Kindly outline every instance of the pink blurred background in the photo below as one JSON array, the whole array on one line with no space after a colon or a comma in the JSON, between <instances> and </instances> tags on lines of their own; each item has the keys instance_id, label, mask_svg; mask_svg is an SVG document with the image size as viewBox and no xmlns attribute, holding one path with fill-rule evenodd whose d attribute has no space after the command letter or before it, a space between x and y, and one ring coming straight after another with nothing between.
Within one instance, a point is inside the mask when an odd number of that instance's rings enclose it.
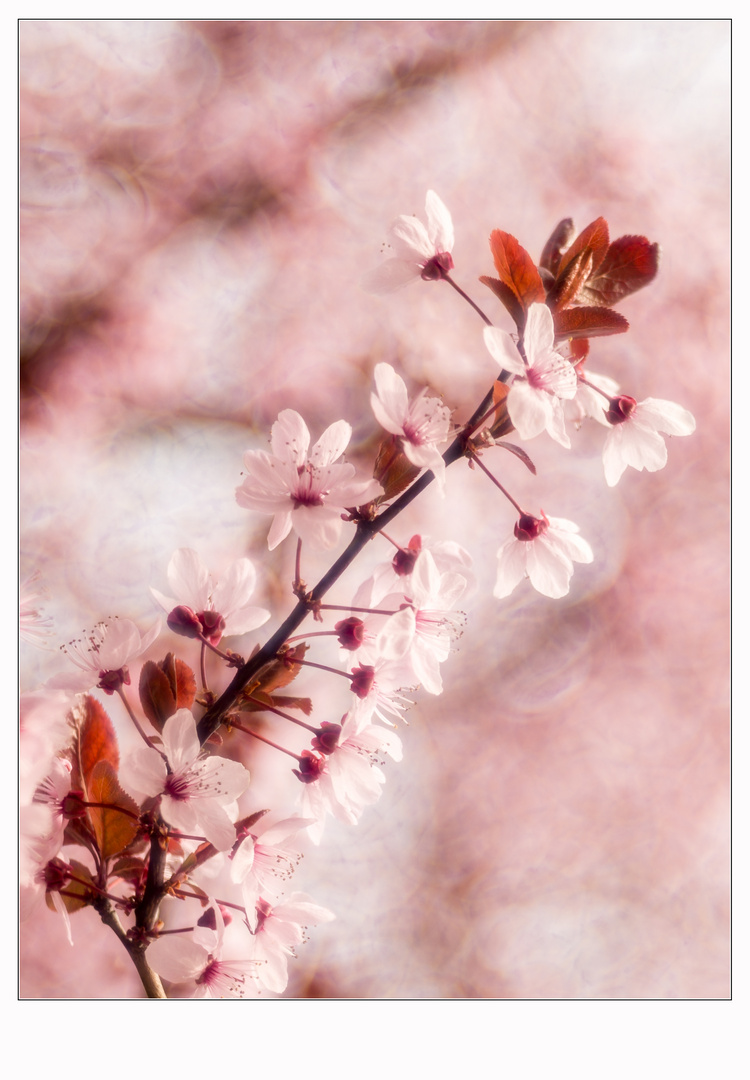
<instances>
[{"instance_id":1,"label":"pink blurred background","mask_svg":"<svg viewBox=\"0 0 750 1080\"><path fill-rule=\"evenodd\" d=\"M496 551L514 516L482 477L458 465L449 470L445 503L430 489L395 533L458 540L473 554L479 584L458 650L443 666L444 695L421 694L404 730L405 761L388 765L385 793L354 830L329 823L321 848L309 848L295 884L337 913L337 921L314 930L292 971L289 995L382 998L721 998L729 994L728 605L729 172L729 23L725 21L487 22L60 22L21 23L21 570L42 572L58 645L115 612L146 625L157 615L147 586L166 590L166 566L175 547L194 546L210 566L249 553L262 573L257 601L284 616L294 544L266 552L267 520L235 505L244 449L262 446L280 408L298 408L316 434L342 415L355 426L352 457L365 467L378 431L368 405L372 368L387 359L417 388L428 383L465 419L495 376L476 314L443 284L417 284L384 299L361 291L358 279L378 261L389 221L398 213L423 214L425 191L435 189L454 215L456 279L500 326L512 327L478 276L493 272L487 239L493 227L513 233L536 258L557 220L571 215L579 229L603 214L613 237L641 232L662 246L655 284L622 303L630 333L594 342L590 368L618 379L627 394L676 400L696 415L696 435L670 441L668 467L655 475L627 472L615 490L603 484L600 430L581 429L567 454L543 436L527 446L540 471L536 479L500 450L486 458L522 502L576 521L596 552L594 565L577 568L569 598L554 603L521 586L507 602L492 599ZM73 917L74 951L57 917L46 911L21 933L23 997L140 997L139 983L116 941L89 910ZM31 690L62 666L59 654L22 645L22 690ZM337 599L346 603L382 548L341 584ZM257 789L269 798L287 782L277 769ZM312 583L329 563L310 555L304 573Z\"/></svg>"}]
</instances>

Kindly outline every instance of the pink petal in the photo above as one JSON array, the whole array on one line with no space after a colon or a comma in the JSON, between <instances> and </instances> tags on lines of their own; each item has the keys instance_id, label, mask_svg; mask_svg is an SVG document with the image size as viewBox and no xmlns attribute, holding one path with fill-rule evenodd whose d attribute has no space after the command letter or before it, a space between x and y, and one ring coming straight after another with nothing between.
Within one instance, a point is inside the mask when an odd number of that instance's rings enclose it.
<instances>
[{"instance_id":1,"label":"pink petal","mask_svg":"<svg viewBox=\"0 0 750 1080\"><path fill-rule=\"evenodd\" d=\"M516 345L506 332L494 327L484 327L484 339L486 346L493 357L501 367L516 375L522 376L526 375L526 367Z\"/></svg>"},{"instance_id":2,"label":"pink petal","mask_svg":"<svg viewBox=\"0 0 750 1080\"><path fill-rule=\"evenodd\" d=\"M437 254L424 225L415 217L402 215L393 222L390 232L394 248L398 258L408 261L425 262Z\"/></svg>"},{"instance_id":3,"label":"pink petal","mask_svg":"<svg viewBox=\"0 0 750 1080\"><path fill-rule=\"evenodd\" d=\"M452 252L454 244L454 229L451 215L442 201L433 190L428 190L426 199L427 232L435 253Z\"/></svg>"},{"instance_id":4,"label":"pink petal","mask_svg":"<svg viewBox=\"0 0 750 1080\"><path fill-rule=\"evenodd\" d=\"M202 563L196 551L188 548L180 548L172 555L167 572L168 580L178 603L187 605L197 612L207 609L211 585L209 573Z\"/></svg>"},{"instance_id":5,"label":"pink petal","mask_svg":"<svg viewBox=\"0 0 750 1080\"><path fill-rule=\"evenodd\" d=\"M348 445L352 435L352 428L345 420L339 420L328 427L314 446L309 458L310 462L318 468L322 468L329 465L340 457Z\"/></svg>"},{"instance_id":6,"label":"pink petal","mask_svg":"<svg viewBox=\"0 0 750 1080\"><path fill-rule=\"evenodd\" d=\"M362 288L371 293L382 294L393 292L420 278L421 268L415 261L409 261L394 258L386 261L363 276L361 283Z\"/></svg>"},{"instance_id":7,"label":"pink petal","mask_svg":"<svg viewBox=\"0 0 750 1080\"><path fill-rule=\"evenodd\" d=\"M635 413L636 422L646 420L648 424L657 430L670 435L685 436L693 433L696 427L695 418L688 410L677 404L666 400L649 398L638 404Z\"/></svg>"},{"instance_id":8,"label":"pink petal","mask_svg":"<svg viewBox=\"0 0 750 1080\"><path fill-rule=\"evenodd\" d=\"M281 412L271 431L271 446L273 455L281 461L287 461L297 466L302 465L305 461L310 441L310 433L302 417L294 410L288 409Z\"/></svg>"},{"instance_id":9,"label":"pink petal","mask_svg":"<svg viewBox=\"0 0 750 1080\"><path fill-rule=\"evenodd\" d=\"M530 366L534 367L537 360L542 358L544 354L553 348L554 342L554 324L552 315L546 304L540 303L534 303L529 308L523 338L525 353Z\"/></svg>"},{"instance_id":10,"label":"pink petal","mask_svg":"<svg viewBox=\"0 0 750 1080\"><path fill-rule=\"evenodd\" d=\"M552 545L542 543L543 536L527 543L528 549L526 563L526 569L532 585L539 592L551 598L560 598L568 593L573 564L564 553Z\"/></svg>"},{"instance_id":11,"label":"pink petal","mask_svg":"<svg viewBox=\"0 0 750 1080\"><path fill-rule=\"evenodd\" d=\"M526 555L525 551L526 543L518 540L514 537L504 544L498 551L498 565L496 583L492 594L498 598L503 598L509 595L526 574Z\"/></svg>"}]
</instances>

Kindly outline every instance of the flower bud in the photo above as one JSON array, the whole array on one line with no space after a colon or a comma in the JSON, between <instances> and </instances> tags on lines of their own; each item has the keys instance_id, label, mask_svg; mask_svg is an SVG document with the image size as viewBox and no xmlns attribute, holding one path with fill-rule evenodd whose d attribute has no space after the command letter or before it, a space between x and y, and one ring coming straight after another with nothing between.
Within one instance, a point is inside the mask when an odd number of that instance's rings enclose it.
<instances>
[{"instance_id":1,"label":"flower bud","mask_svg":"<svg viewBox=\"0 0 750 1080\"><path fill-rule=\"evenodd\" d=\"M172 609L167 618L167 623L171 630L179 635L191 638L200 638L203 634L203 626L199 618L191 608L181 605Z\"/></svg>"}]
</instances>

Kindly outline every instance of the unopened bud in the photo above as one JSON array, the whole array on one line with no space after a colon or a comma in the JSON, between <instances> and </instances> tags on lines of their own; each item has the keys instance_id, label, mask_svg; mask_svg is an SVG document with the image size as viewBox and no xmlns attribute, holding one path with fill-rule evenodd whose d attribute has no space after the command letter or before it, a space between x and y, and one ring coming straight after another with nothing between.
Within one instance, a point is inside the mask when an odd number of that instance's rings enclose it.
<instances>
[{"instance_id":1,"label":"unopened bud","mask_svg":"<svg viewBox=\"0 0 750 1080\"><path fill-rule=\"evenodd\" d=\"M203 626L200 620L193 610L186 606L181 605L172 609L167 618L167 623L171 630L179 635L191 638L200 638L203 634Z\"/></svg>"},{"instance_id":2,"label":"unopened bud","mask_svg":"<svg viewBox=\"0 0 750 1080\"><path fill-rule=\"evenodd\" d=\"M637 406L636 400L626 395L622 395L611 399L610 409L604 414L611 425L616 425L627 421Z\"/></svg>"}]
</instances>

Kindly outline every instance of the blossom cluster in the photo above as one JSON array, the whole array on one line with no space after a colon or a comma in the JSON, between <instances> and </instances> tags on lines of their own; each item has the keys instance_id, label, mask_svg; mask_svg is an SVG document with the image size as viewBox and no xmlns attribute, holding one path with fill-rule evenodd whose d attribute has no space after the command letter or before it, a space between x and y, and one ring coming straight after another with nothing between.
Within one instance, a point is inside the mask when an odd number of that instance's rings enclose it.
<instances>
[{"instance_id":1,"label":"blossom cluster","mask_svg":"<svg viewBox=\"0 0 750 1080\"><path fill-rule=\"evenodd\" d=\"M627 330L627 322L611 306L654 278L658 249L640 236L610 242L606 221L598 219L571 242L572 224L557 226L537 266L513 236L495 229L489 241L498 278L481 278L515 322L515 334L494 326L483 312L483 342L476 334L476 364L485 366L493 386L466 425L454 424L450 405L424 387L413 393L391 363L375 364L370 402L374 422L383 432L371 475L346 459L353 428L344 418L332 422L314 444L303 415L286 407L270 429L270 450L249 448L235 499L240 508L271 517L268 550L296 537L294 608L277 632L246 657L228 648L224 640L258 632L271 613L251 602L259 580L252 561L240 556L216 576L187 545L174 552L164 570L170 592L150 589L171 633L192 643L198 671L171 651L159 660L147 659L162 631L162 618L143 630L126 618L108 618L63 648L69 667L22 701L21 912L29 918L44 900L63 917L72 944L71 914L90 905L114 928L156 997L165 981L198 997L282 993L288 984L288 962L311 926L334 919L333 913L300 891L285 895L307 841L320 845L328 817L353 826L384 791L386 758L400 763L405 751L397 729L420 691L437 696L443 690L442 669L465 625L464 605L477 586L470 553L450 539L394 538L384 530L432 479L443 498L448 493L447 466L461 460L484 473L498 495L497 528L504 530L495 573L494 596L501 600L521 585L554 600L568 595L575 564L590 564L596 555L574 521L523 508L486 464L494 447L502 446L536 472L526 448L508 440L512 432L523 444L545 434L566 451L572 449L567 423L577 428L588 418L606 428L602 467L607 485L616 485L627 467L651 472L667 464L666 435L688 436L696 425L686 408L660 399L635 400L607 376L587 370L591 338ZM427 224L402 216L390 228L396 255L366 276L364 286L380 293L417 281L446 282L469 300L452 279L454 226L443 202L430 190L426 204ZM389 545L388 554L351 594L330 605L324 600L340 569L308 591L300 572L305 551L335 549L347 532L346 565L371 541ZM258 804L242 745L262 743L291 760L278 807ZM349 689L346 709L287 691L308 665ZM116 698L144 745L121 761L114 725L94 691ZM32 639L50 632L37 603L40 593L24 590L21 620ZM312 659L321 636L338 643L338 663ZM229 685L209 685L207 654L220 657ZM125 688L137 686L140 716ZM141 662L138 680L130 679L134 662ZM232 756L222 739L231 734Z\"/></svg>"}]
</instances>

